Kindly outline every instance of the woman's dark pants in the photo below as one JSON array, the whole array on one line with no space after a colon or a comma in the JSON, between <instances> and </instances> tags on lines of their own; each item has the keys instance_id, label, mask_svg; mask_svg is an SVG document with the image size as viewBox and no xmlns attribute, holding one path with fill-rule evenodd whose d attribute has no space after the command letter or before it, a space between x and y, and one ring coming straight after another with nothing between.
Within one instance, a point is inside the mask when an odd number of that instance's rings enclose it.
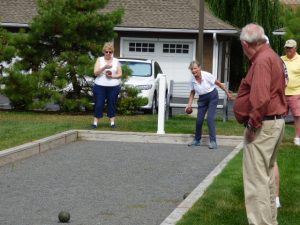
<instances>
[{"instance_id":1,"label":"woman's dark pants","mask_svg":"<svg viewBox=\"0 0 300 225\"><path fill-rule=\"evenodd\" d=\"M206 112L207 114L207 119L209 132L209 136L210 142L214 141L215 143L216 141L215 118L217 105L218 103L218 91L215 89L209 93L202 95L199 96L198 105L198 110L195 135L195 140L200 140L202 136L202 127Z\"/></svg>"},{"instance_id":2,"label":"woman's dark pants","mask_svg":"<svg viewBox=\"0 0 300 225\"><path fill-rule=\"evenodd\" d=\"M117 110L117 104L118 96L120 92L120 85L116 86L104 86L96 85L95 83L93 90L94 97L95 103L95 111L94 116L97 118L102 118L103 116L103 112L105 104L105 101L107 101L108 108L107 112L107 116L110 118L115 117Z\"/></svg>"}]
</instances>

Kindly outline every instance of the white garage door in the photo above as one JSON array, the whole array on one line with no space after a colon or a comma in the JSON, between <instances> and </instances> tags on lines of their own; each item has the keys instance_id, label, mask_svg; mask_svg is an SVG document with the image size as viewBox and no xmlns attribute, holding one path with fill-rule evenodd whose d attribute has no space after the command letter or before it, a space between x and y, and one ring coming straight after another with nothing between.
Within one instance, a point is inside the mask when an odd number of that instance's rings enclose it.
<instances>
[{"instance_id":1,"label":"white garage door","mask_svg":"<svg viewBox=\"0 0 300 225\"><path fill-rule=\"evenodd\" d=\"M188 69L189 64L195 57L195 40L169 39L151 39L129 38L121 38L121 57L131 57L153 59L159 63L163 71L167 76L168 80L172 79L176 81L186 81L190 80L191 73Z\"/></svg>"}]
</instances>

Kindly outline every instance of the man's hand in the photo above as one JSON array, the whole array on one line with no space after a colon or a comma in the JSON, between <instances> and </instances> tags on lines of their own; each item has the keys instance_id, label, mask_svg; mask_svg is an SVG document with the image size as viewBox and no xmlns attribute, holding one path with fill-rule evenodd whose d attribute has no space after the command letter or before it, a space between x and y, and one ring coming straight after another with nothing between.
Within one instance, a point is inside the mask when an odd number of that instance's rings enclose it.
<instances>
[{"instance_id":1,"label":"man's hand","mask_svg":"<svg viewBox=\"0 0 300 225\"><path fill-rule=\"evenodd\" d=\"M250 143L255 140L256 134L256 130L249 128L246 129L245 137L247 142Z\"/></svg>"},{"instance_id":2,"label":"man's hand","mask_svg":"<svg viewBox=\"0 0 300 225\"><path fill-rule=\"evenodd\" d=\"M234 101L236 99L236 95L235 97L231 91L228 91L228 92L227 96L229 100Z\"/></svg>"}]
</instances>

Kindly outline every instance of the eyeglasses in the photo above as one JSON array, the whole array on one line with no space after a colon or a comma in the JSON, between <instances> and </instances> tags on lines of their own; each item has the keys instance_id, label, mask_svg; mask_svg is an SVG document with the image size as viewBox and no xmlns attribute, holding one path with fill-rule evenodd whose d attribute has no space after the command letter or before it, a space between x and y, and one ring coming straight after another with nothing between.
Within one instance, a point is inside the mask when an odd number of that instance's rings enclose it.
<instances>
[{"instance_id":1,"label":"eyeglasses","mask_svg":"<svg viewBox=\"0 0 300 225\"><path fill-rule=\"evenodd\" d=\"M106 54L112 54L114 52L110 51L105 51Z\"/></svg>"}]
</instances>

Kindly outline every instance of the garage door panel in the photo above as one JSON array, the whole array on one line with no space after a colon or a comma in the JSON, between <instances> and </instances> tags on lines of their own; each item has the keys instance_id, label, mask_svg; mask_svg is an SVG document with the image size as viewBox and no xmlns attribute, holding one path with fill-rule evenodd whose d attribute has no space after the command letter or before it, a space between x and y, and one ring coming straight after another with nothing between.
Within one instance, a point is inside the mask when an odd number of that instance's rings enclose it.
<instances>
[{"instance_id":1,"label":"garage door panel","mask_svg":"<svg viewBox=\"0 0 300 225\"><path fill-rule=\"evenodd\" d=\"M159 63L163 71L167 76L168 80L172 79L178 81L185 81L190 79L190 72L188 68L189 63L194 59L195 51L195 40L190 40L154 39L147 39L123 38L122 48L122 57L127 57L142 58L153 59Z\"/></svg>"}]
</instances>

